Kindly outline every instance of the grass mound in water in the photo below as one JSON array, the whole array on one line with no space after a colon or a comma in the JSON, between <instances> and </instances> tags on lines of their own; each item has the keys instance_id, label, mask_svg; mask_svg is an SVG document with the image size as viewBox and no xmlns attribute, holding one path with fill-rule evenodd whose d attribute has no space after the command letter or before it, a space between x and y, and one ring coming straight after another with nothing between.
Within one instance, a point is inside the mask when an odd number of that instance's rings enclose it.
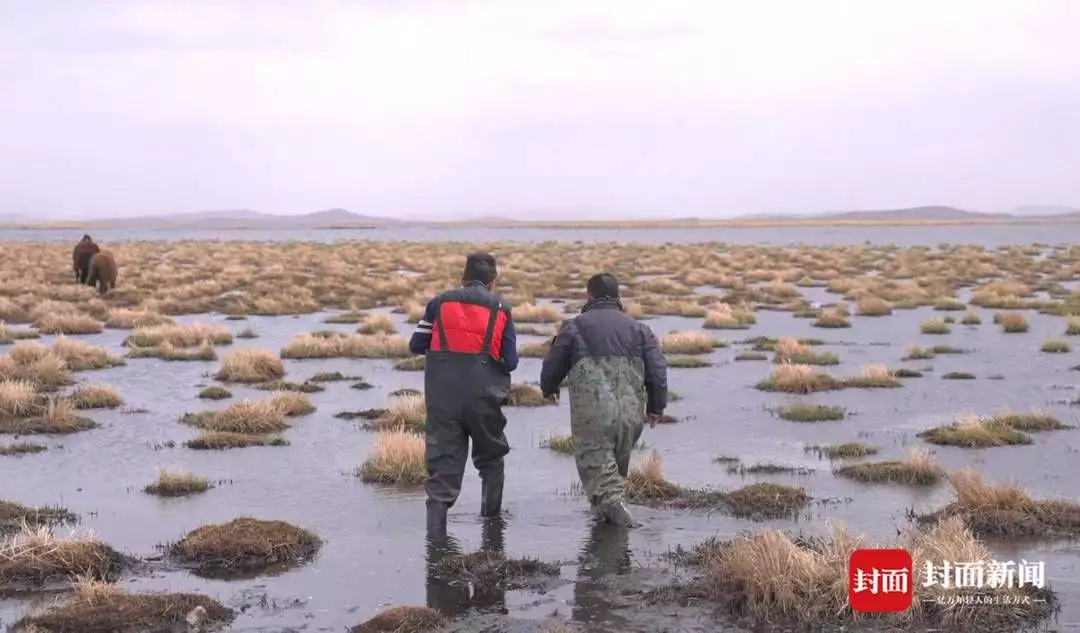
<instances>
[{"instance_id":1,"label":"grass mound in water","mask_svg":"<svg viewBox=\"0 0 1080 633\"><path fill-rule=\"evenodd\" d=\"M423 484L427 477L426 444L425 438L419 434L402 429L378 432L375 454L368 458L356 472L363 482L391 484L412 485Z\"/></svg>"},{"instance_id":2,"label":"grass mound in water","mask_svg":"<svg viewBox=\"0 0 1080 633\"><path fill-rule=\"evenodd\" d=\"M1025 445L1033 443L1032 438L1000 418L982 418L969 414L959 416L955 422L921 431L917 436L932 444L970 448L983 448L1016 445Z\"/></svg>"},{"instance_id":3,"label":"grass mound in water","mask_svg":"<svg viewBox=\"0 0 1080 633\"><path fill-rule=\"evenodd\" d=\"M74 523L78 522L78 516L61 507L53 507L49 506L38 508L34 508L17 503L0 500L0 534L17 531L25 524L31 527L36 527L54 525L65 523Z\"/></svg>"},{"instance_id":4,"label":"grass mound in water","mask_svg":"<svg viewBox=\"0 0 1080 633\"><path fill-rule=\"evenodd\" d=\"M209 490L213 486L208 480L183 471L165 468L160 468L156 481L143 487L145 493L166 497L173 497L184 496Z\"/></svg>"},{"instance_id":5,"label":"grass mound in water","mask_svg":"<svg viewBox=\"0 0 1080 633\"><path fill-rule=\"evenodd\" d=\"M421 633L439 628L446 622L446 618L437 611L428 607L402 606L394 606L378 614L366 621L350 629L349 633Z\"/></svg>"},{"instance_id":6,"label":"grass mound in water","mask_svg":"<svg viewBox=\"0 0 1080 633\"><path fill-rule=\"evenodd\" d=\"M934 457L927 451L913 448L903 459L847 464L834 470L834 474L866 483L896 483L914 485L931 485L940 481L944 474Z\"/></svg>"},{"instance_id":7,"label":"grass mound in water","mask_svg":"<svg viewBox=\"0 0 1080 633\"><path fill-rule=\"evenodd\" d=\"M650 455L631 469L626 481L627 500L632 503L651 506L667 506L679 508L720 508L737 517L759 520L790 517L809 504L811 499L802 488L792 487L768 483L756 483L729 492L684 488L665 479L662 470L661 459L655 450Z\"/></svg>"},{"instance_id":8,"label":"grass mound in water","mask_svg":"<svg viewBox=\"0 0 1080 633\"><path fill-rule=\"evenodd\" d=\"M80 535L73 530L69 535L57 538L51 527L43 526L35 528L24 526L21 530L0 540L0 586L7 585L38 586L60 581L70 581L77 577L82 577L100 580L115 580L127 562L126 558L96 538L88 535Z\"/></svg>"},{"instance_id":9,"label":"grass mound in water","mask_svg":"<svg viewBox=\"0 0 1080 633\"><path fill-rule=\"evenodd\" d=\"M58 435L69 434L95 428L99 425L92 420L77 414L75 408L70 400L62 398L54 398L44 401L36 400L31 408L22 416L15 416L0 412L0 433L21 434L45 434Z\"/></svg>"},{"instance_id":10,"label":"grass mound in water","mask_svg":"<svg viewBox=\"0 0 1080 633\"><path fill-rule=\"evenodd\" d=\"M257 348L248 348L234 351L223 358L221 366L214 378L227 382L254 383L284 378L285 372L284 364L274 353L268 350Z\"/></svg>"},{"instance_id":11,"label":"grass mound in water","mask_svg":"<svg viewBox=\"0 0 1080 633\"><path fill-rule=\"evenodd\" d=\"M505 589L522 588L526 580L540 576L558 577L560 573L559 565L530 558L507 558L502 552L480 551L472 553L447 556L438 562L437 571L440 578L450 582L458 582L487 587L499 587Z\"/></svg>"},{"instance_id":12,"label":"grass mound in water","mask_svg":"<svg viewBox=\"0 0 1080 633\"><path fill-rule=\"evenodd\" d=\"M257 446L288 446L288 441L281 437L227 432L203 431L198 436L184 442L185 447L196 450L219 450Z\"/></svg>"},{"instance_id":13,"label":"grass mound in water","mask_svg":"<svg viewBox=\"0 0 1080 633\"><path fill-rule=\"evenodd\" d=\"M206 525L189 532L183 539L169 546L169 554L181 562L194 565L199 572L205 575L213 575L262 569L278 565L291 565L310 559L319 551L323 542L316 534L282 521L257 519L248 517L241 517L225 523Z\"/></svg>"},{"instance_id":14,"label":"grass mound in water","mask_svg":"<svg viewBox=\"0 0 1080 633\"><path fill-rule=\"evenodd\" d=\"M794 404L777 407L776 412L777 416L784 420L802 422L838 421L846 418L846 410L842 407L838 406L815 404Z\"/></svg>"},{"instance_id":15,"label":"grass mound in water","mask_svg":"<svg viewBox=\"0 0 1080 633\"><path fill-rule=\"evenodd\" d=\"M660 341L664 354L693 355L708 354L720 347L726 346L725 342L711 337L708 333L696 331L677 331L666 334Z\"/></svg>"},{"instance_id":16,"label":"grass mound in water","mask_svg":"<svg viewBox=\"0 0 1080 633\"><path fill-rule=\"evenodd\" d=\"M86 633L134 633L147 630L164 631L177 629L200 630L207 625L211 626L231 622L236 615L233 611L212 598L191 593L129 593L112 584L98 581L83 581L76 584L73 597L54 608L36 615L28 615L14 625L15 630L28 632L57 633L75 632Z\"/></svg>"},{"instance_id":17,"label":"grass mound in water","mask_svg":"<svg viewBox=\"0 0 1080 633\"><path fill-rule=\"evenodd\" d=\"M417 433L423 433L426 426L426 404L424 394L408 394L393 398L386 409L378 410L378 415L365 426L375 430L406 430ZM366 417L362 415L358 417Z\"/></svg>"},{"instance_id":18,"label":"grass mound in water","mask_svg":"<svg viewBox=\"0 0 1080 633\"><path fill-rule=\"evenodd\" d=\"M70 402L77 409L116 408L123 405L124 400L115 388L104 384L91 384L78 387L69 397Z\"/></svg>"},{"instance_id":19,"label":"grass mound in water","mask_svg":"<svg viewBox=\"0 0 1080 633\"><path fill-rule=\"evenodd\" d=\"M508 401L506 406L523 407L532 407L550 405L556 404L556 402L545 399L540 389L524 383L514 383L510 385Z\"/></svg>"},{"instance_id":20,"label":"grass mound in water","mask_svg":"<svg viewBox=\"0 0 1080 633\"><path fill-rule=\"evenodd\" d=\"M948 478L957 498L942 509L930 514L919 517L920 522L929 523L945 518L959 518L976 534L982 536L1033 536L1047 538L1070 538L1080 535L1080 504L1065 500L1035 500L1018 484L995 484L987 481L975 470L965 469L949 473Z\"/></svg>"},{"instance_id":21,"label":"grass mound in water","mask_svg":"<svg viewBox=\"0 0 1080 633\"><path fill-rule=\"evenodd\" d=\"M849 604L848 566L852 552L862 548L903 547L912 553L913 569L922 570L928 561L940 567L941 561L964 561L989 564L995 556L957 519L938 522L929 532L911 534L899 545L874 544L846 533L839 525L832 526L832 535L822 538L794 538L782 532L769 528L724 542L713 539L694 548L684 559L699 571L698 577L690 582L654 590L648 593L648 602L678 602L700 606L714 606L760 625L780 625L809 630L830 630L863 626L887 630L957 630L977 619L981 631L1016 630L1053 615L1055 599L1052 591L1029 586L994 589L993 595L1008 597L1014 604L1009 608L989 608L984 604L947 604L944 599L978 594L976 589L943 588L939 583L925 588L922 582L914 582L912 607L900 613L854 613Z\"/></svg>"}]
</instances>

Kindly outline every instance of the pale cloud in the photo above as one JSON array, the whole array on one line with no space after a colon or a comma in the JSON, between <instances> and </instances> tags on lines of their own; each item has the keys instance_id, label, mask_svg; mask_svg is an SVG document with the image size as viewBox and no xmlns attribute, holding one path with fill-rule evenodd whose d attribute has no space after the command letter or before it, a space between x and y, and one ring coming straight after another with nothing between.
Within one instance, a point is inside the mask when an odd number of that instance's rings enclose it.
<instances>
[{"instance_id":1,"label":"pale cloud","mask_svg":"<svg viewBox=\"0 0 1080 633\"><path fill-rule=\"evenodd\" d=\"M528 214L538 208L565 214L685 216L884 207L938 203L996 210L1027 203L1080 204L1080 39L1080 4L1070 1L830 1L550 0L362 2L320 0L27 2L0 2L0 212L92 216L246 207L287 214L335 206L376 214Z\"/></svg>"}]
</instances>

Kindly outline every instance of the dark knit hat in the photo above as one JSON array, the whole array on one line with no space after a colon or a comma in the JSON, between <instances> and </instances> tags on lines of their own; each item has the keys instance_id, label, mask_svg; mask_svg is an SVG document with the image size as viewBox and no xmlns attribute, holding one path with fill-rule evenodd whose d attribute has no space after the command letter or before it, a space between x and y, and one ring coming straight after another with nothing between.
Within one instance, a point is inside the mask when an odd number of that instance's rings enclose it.
<instances>
[{"instance_id":1,"label":"dark knit hat","mask_svg":"<svg viewBox=\"0 0 1080 633\"><path fill-rule=\"evenodd\" d=\"M590 278L587 283L587 291L594 299L607 298L619 298L619 284L617 278L609 273L601 273Z\"/></svg>"},{"instance_id":2,"label":"dark knit hat","mask_svg":"<svg viewBox=\"0 0 1080 633\"><path fill-rule=\"evenodd\" d=\"M497 269L495 257L489 253L478 252L471 254L467 257L463 277L464 281L477 281L485 284L489 284L493 282L497 275Z\"/></svg>"}]
</instances>

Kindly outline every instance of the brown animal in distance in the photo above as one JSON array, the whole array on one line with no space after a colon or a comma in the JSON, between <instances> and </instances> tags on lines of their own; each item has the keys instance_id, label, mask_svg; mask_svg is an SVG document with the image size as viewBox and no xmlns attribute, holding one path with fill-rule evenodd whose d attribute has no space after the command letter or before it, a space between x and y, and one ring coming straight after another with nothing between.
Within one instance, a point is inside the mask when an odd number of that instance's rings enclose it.
<instances>
[{"instance_id":1,"label":"brown animal in distance","mask_svg":"<svg viewBox=\"0 0 1080 633\"><path fill-rule=\"evenodd\" d=\"M115 289L117 274L117 268L112 254L108 251L100 251L92 256L89 263L89 273L87 284L92 287L96 285L100 294L103 295L110 289Z\"/></svg>"},{"instance_id":2,"label":"brown animal in distance","mask_svg":"<svg viewBox=\"0 0 1080 633\"><path fill-rule=\"evenodd\" d=\"M101 251L99 246L93 242L89 235L84 235L82 239L74 248L73 253L73 268L76 282L86 284L90 270L90 261L93 256Z\"/></svg>"}]
</instances>

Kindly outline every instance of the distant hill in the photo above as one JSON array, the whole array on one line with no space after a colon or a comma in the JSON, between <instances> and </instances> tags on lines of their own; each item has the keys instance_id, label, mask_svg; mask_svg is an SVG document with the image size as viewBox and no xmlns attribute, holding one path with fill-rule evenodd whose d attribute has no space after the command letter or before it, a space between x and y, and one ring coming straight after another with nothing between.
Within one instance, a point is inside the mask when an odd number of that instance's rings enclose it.
<instances>
[{"instance_id":1,"label":"distant hill","mask_svg":"<svg viewBox=\"0 0 1080 633\"><path fill-rule=\"evenodd\" d=\"M237 210L216 210L179 214L98 219L94 220L67 220L37 224L85 228L112 229L116 228L149 230L175 228L212 229L285 229L366 228L402 224L401 220L390 218L357 214L344 209L336 208L299 215L276 215L243 209ZM0 224L26 224L29 219L10 219L0 217Z\"/></svg>"}]
</instances>

